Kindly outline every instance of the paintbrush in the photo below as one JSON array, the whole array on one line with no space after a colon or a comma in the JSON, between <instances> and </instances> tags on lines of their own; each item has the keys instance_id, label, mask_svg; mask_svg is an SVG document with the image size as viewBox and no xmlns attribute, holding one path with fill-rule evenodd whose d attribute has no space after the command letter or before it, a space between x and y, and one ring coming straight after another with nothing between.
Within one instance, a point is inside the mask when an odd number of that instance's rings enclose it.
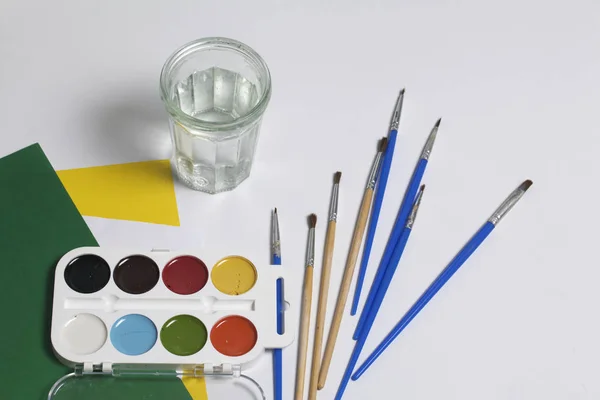
<instances>
[{"instance_id":1,"label":"paintbrush","mask_svg":"<svg viewBox=\"0 0 600 400\"><path fill-rule=\"evenodd\" d=\"M406 191L390 236L387 243L377 271L373 281L353 336L356 341L360 337L366 319L371 309L378 290L389 263L390 259L399 240L412 206L413 200L417 192L426 169L437 135L441 121L440 117L432 128L424 146Z\"/></svg>"},{"instance_id":2,"label":"paintbrush","mask_svg":"<svg viewBox=\"0 0 600 400\"><path fill-rule=\"evenodd\" d=\"M309 216L309 227L308 242L306 256L306 263L302 301L302 311L300 324L299 343L295 395L295 400L303 400L304 385L306 368L306 364L308 345L308 334L310 322L310 316L312 299L313 279L315 244L315 229L317 217L314 213Z\"/></svg>"},{"instance_id":3,"label":"paintbrush","mask_svg":"<svg viewBox=\"0 0 600 400\"><path fill-rule=\"evenodd\" d=\"M318 378L321 358L322 344L324 332L324 326L325 320L331 269L335 238L339 191L339 184L342 173L337 171L334 175L334 181L329 210L329 216L323 260L319 293L312 359L308 400L316 400Z\"/></svg>"},{"instance_id":4,"label":"paintbrush","mask_svg":"<svg viewBox=\"0 0 600 400\"><path fill-rule=\"evenodd\" d=\"M422 185L412 204L412 208L401 235L399 242L394 251L390 263L376 297L373 307L370 311L364 328L364 332L357 340L336 395L335 400L341 400L352 374L362 350L365 344L369 333L373 325L374 321L388 289L398 264L399 263L413 228L426 185Z\"/></svg>"},{"instance_id":5,"label":"paintbrush","mask_svg":"<svg viewBox=\"0 0 600 400\"><path fill-rule=\"evenodd\" d=\"M374 239L388 179L391 168L396 140L402 109L405 89L402 89L397 98L389 128L387 149L383 157L380 174L374 196L373 204L370 216L361 260L358 271L351 311L351 315L355 315L358 309L359 302Z\"/></svg>"},{"instance_id":6,"label":"paintbrush","mask_svg":"<svg viewBox=\"0 0 600 400\"><path fill-rule=\"evenodd\" d=\"M370 171L354 231L342 281L335 308L333 319L322 360L320 368L318 383L318 388L321 389L324 387L341 323L358 255L361 245L372 201L374 189L376 185L379 169L383 155L387 146L387 138L383 138L379 143L379 147Z\"/></svg>"},{"instance_id":7,"label":"paintbrush","mask_svg":"<svg viewBox=\"0 0 600 400\"><path fill-rule=\"evenodd\" d=\"M271 218L271 248L272 252L271 263L273 265L281 265L281 254L280 235L277 208L275 208ZM274 400L282 400L282 349L273 349L273 364L274 386ZM283 314L284 310L283 285L283 281L280 277L276 282L277 320L277 334L283 334L284 326Z\"/></svg>"},{"instance_id":8,"label":"paintbrush","mask_svg":"<svg viewBox=\"0 0 600 400\"><path fill-rule=\"evenodd\" d=\"M430 285L387 336L383 340L357 370L352 376L352 380L357 380L375 361L396 338L454 274L467 260L488 236L496 226L502 219L522 197L532 184L532 180L526 180L506 198L506 200L496 209L492 215L486 222L467 243L447 266Z\"/></svg>"}]
</instances>

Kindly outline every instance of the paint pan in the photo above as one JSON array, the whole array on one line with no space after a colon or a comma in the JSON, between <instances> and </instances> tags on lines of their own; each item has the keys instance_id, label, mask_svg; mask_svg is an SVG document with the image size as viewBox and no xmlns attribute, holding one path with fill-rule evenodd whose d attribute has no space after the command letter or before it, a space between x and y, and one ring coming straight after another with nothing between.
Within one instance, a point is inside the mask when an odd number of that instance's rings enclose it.
<instances>
[{"instance_id":1,"label":"paint pan","mask_svg":"<svg viewBox=\"0 0 600 400\"><path fill-rule=\"evenodd\" d=\"M103 321L98 317L92 314L83 313L76 315L64 324L64 326L61 330L61 339L70 349L74 354L83 355L87 355L92 354L100 350L105 343L107 338L107 330Z\"/></svg>"},{"instance_id":2,"label":"paint pan","mask_svg":"<svg viewBox=\"0 0 600 400\"><path fill-rule=\"evenodd\" d=\"M196 293L204 287L208 280L208 270L205 264L198 258L190 256L180 256L170 261L163 270L162 275L163 281L167 288L175 293L183 295L187 295Z\"/></svg>"},{"instance_id":3,"label":"paint pan","mask_svg":"<svg viewBox=\"0 0 600 400\"><path fill-rule=\"evenodd\" d=\"M214 285L220 292L230 295L240 295L245 293L253 288L257 280L257 272L255 266L246 258L238 256L231 256L221 260L214 266L211 274L211 278Z\"/></svg>"},{"instance_id":4,"label":"paint pan","mask_svg":"<svg viewBox=\"0 0 600 400\"><path fill-rule=\"evenodd\" d=\"M117 286L124 292L132 294L141 294L150 291L158 282L160 274L158 266L151 258L141 255L132 255L126 257L119 261L114 271L114 280Z\"/></svg>"},{"instance_id":5,"label":"paint pan","mask_svg":"<svg viewBox=\"0 0 600 400\"><path fill-rule=\"evenodd\" d=\"M153 322L146 316L138 314L129 314L119 318L113 325L110 332L110 336L111 342L115 349L124 354L135 356L143 354L150 350L156 342L157 338L157 329Z\"/></svg>"},{"instance_id":6,"label":"paint pan","mask_svg":"<svg viewBox=\"0 0 600 400\"><path fill-rule=\"evenodd\" d=\"M287 325L283 335L277 334L276 280L285 279L286 269L256 263L260 258L257 254L230 255L213 250L201 253L160 251L140 252L135 250L88 247L75 249L63 256L56 267L52 316L51 341L58 358L66 364L91 371L102 371L110 376L171 376L174 372L179 379L187 374L204 374L229 377L232 381L249 366L268 349L287 347L293 340L293 328ZM296 320L291 316L286 321Z\"/></svg>"},{"instance_id":7,"label":"paint pan","mask_svg":"<svg viewBox=\"0 0 600 400\"><path fill-rule=\"evenodd\" d=\"M197 318L190 315L178 315L166 321L161 330L160 337L162 343L166 350L173 354L181 356L186 356L195 354L203 348L207 340L207 331L205 325Z\"/></svg>"},{"instance_id":8,"label":"paint pan","mask_svg":"<svg viewBox=\"0 0 600 400\"><path fill-rule=\"evenodd\" d=\"M257 332L253 323L244 317L233 315L224 318L217 322L213 327L211 331L211 342L217 351L224 355L235 357L243 355L251 351L257 342Z\"/></svg>"},{"instance_id":9,"label":"paint pan","mask_svg":"<svg viewBox=\"0 0 600 400\"><path fill-rule=\"evenodd\" d=\"M89 254L85 254L71 260L65 269L64 274L64 278L68 286L76 292L86 294L94 293L104 288L110 279L110 268L107 262L97 255Z\"/></svg>"}]
</instances>

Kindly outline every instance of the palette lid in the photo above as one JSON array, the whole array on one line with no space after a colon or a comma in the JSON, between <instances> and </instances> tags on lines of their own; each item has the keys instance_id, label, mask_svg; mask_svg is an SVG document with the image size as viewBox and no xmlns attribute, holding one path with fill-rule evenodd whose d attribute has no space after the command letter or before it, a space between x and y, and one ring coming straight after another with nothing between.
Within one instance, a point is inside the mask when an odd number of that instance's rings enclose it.
<instances>
[{"instance_id":1,"label":"palette lid","mask_svg":"<svg viewBox=\"0 0 600 400\"><path fill-rule=\"evenodd\" d=\"M181 370L162 369L158 366L130 365L114 365L101 367L94 366L92 371L84 371L84 367L80 366L76 367L75 371L60 378L53 386L48 395L48 400L145 400L149 399L158 400L187 400L206 399L205 389L209 399L266 400L264 391L256 381L241 373L239 366L215 366L207 369L202 366ZM205 377L206 389L198 378Z\"/></svg>"}]
</instances>

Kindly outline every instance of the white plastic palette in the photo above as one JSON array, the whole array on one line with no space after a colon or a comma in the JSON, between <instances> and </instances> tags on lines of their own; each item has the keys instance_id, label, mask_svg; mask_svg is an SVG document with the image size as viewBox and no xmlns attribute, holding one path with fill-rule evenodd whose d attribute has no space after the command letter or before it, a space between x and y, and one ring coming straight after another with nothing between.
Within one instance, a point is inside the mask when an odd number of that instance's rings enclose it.
<instances>
[{"instance_id":1,"label":"white plastic palette","mask_svg":"<svg viewBox=\"0 0 600 400\"><path fill-rule=\"evenodd\" d=\"M265 349L286 347L294 341L293 331L286 322L285 333L280 335L276 330L276 280L281 278L285 279L285 268L280 266L258 265L252 260L259 260L258 255L237 255L160 251L139 252L126 249L110 249L99 247L76 248L63 256L56 266L52 315L51 339L55 352L63 363L89 370L108 370L113 364L126 365L167 365L176 369L202 366L204 370L240 368L250 365ZM129 315L139 315L141 321L149 320L155 327L156 342L141 354L131 355L117 349L112 333L118 320ZM247 320L255 329L255 344L242 355L226 355L216 342L226 342L230 338L219 338L217 331L226 335L236 328L234 324L219 330L221 320L232 317L241 321ZM188 354L195 346L184 344L178 347L176 340L187 332L176 328L167 343L165 332L173 327L167 322L175 316L191 316L187 321L200 320L206 328L207 341L198 351ZM189 279L179 276L171 288L165 267L184 257L197 258L205 264L208 275L204 286L196 282L199 274L190 274ZM158 267L158 278L154 286L155 273L150 270L151 277L136 276L144 273L144 269L126 261L133 256L152 262ZM249 268L232 268L247 262L255 271L254 284L244 283ZM148 342L148 335L143 335L132 345L139 353L139 343ZM85 267L73 261L85 258L96 262ZM199 290L189 294L177 294L176 290L193 291L201 286ZM106 282L105 267L101 260L109 266L109 278ZM240 294L223 293L223 286L230 293L239 289ZM135 336L140 330L129 332ZM186 328L185 322L178 327ZM123 338L128 338L126 331Z\"/></svg>"}]
</instances>

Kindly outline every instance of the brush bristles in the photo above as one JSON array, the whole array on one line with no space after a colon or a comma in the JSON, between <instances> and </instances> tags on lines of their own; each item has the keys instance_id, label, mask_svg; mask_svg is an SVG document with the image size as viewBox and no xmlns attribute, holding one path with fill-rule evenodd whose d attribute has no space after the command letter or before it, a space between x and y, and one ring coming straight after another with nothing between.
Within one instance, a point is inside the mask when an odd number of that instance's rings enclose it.
<instances>
[{"instance_id":1,"label":"brush bristles","mask_svg":"<svg viewBox=\"0 0 600 400\"><path fill-rule=\"evenodd\" d=\"M277 214L277 208L275 208L274 211L275 214Z\"/></svg>"},{"instance_id":2,"label":"brush bristles","mask_svg":"<svg viewBox=\"0 0 600 400\"><path fill-rule=\"evenodd\" d=\"M439 118L435 124L435 128L438 128L439 127L441 122L441 118Z\"/></svg>"},{"instance_id":3,"label":"brush bristles","mask_svg":"<svg viewBox=\"0 0 600 400\"><path fill-rule=\"evenodd\" d=\"M529 179L525 181L520 185L520 189L524 191L527 191L531 185L534 183Z\"/></svg>"},{"instance_id":4,"label":"brush bristles","mask_svg":"<svg viewBox=\"0 0 600 400\"><path fill-rule=\"evenodd\" d=\"M342 173L339 171L334 174L334 184L339 184L341 177Z\"/></svg>"},{"instance_id":5,"label":"brush bristles","mask_svg":"<svg viewBox=\"0 0 600 400\"><path fill-rule=\"evenodd\" d=\"M388 141L387 137L383 137L385 138L382 138L379 144L379 148L378 151L383 153L386 150Z\"/></svg>"},{"instance_id":6,"label":"brush bristles","mask_svg":"<svg viewBox=\"0 0 600 400\"><path fill-rule=\"evenodd\" d=\"M315 228L317 220L317 216L314 214L310 214L309 219L309 227L311 228Z\"/></svg>"}]
</instances>

